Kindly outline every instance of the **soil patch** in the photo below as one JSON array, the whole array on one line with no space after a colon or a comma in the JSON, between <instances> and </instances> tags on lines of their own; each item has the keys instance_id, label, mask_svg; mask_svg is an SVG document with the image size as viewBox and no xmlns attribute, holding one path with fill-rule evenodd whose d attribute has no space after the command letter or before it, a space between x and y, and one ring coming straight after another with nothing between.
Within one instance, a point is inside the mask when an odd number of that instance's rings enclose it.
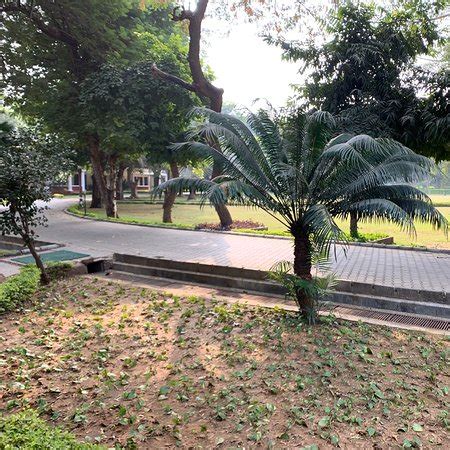
<instances>
[{"instance_id":1,"label":"soil patch","mask_svg":"<svg viewBox=\"0 0 450 450\"><path fill-rule=\"evenodd\" d=\"M295 314L195 297L178 297L137 287L120 285L94 278L81 277L60 281L41 291L27 310L0 317L0 412L7 414L29 407L36 408L43 418L73 432L80 438L99 442L109 447L116 445L131 448L267 448L330 448L337 445L343 448L445 447L448 435L449 341L442 337L326 318L319 326L311 327L301 322Z\"/></svg>"}]
</instances>

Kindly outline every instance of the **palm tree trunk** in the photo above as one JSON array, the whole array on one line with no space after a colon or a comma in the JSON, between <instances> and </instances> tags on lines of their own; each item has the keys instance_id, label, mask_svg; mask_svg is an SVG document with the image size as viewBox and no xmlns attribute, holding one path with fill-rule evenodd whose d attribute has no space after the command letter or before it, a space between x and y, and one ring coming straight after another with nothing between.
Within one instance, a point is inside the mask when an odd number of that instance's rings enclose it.
<instances>
[{"instance_id":1,"label":"palm tree trunk","mask_svg":"<svg viewBox=\"0 0 450 450\"><path fill-rule=\"evenodd\" d=\"M311 274L312 265L311 261L312 255L312 251L309 234L302 229L301 229L294 234L294 274L303 280L310 281L312 280L312 272ZM308 294L303 290L297 290L297 302L302 316L310 318L314 313L315 309L314 300L308 296Z\"/></svg>"},{"instance_id":2,"label":"palm tree trunk","mask_svg":"<svg viewBox=\"0 0 450 450\"><path fill-rule=\"evenodd\" d=\"M356 212L350 212L350 236L354 238L357 238L358 236L358 217Z\"/></svg>"},{"instance_id":3,"label":"palm tree trunk","mask_svg":"<svg viewBox=\"0 0 450 450\"><path fill-rule=\"evenodd\" d=\"M172 223L172 219L171 215L173 207L177 194L177 192L173 190L167 190L164 192L163 213L163 223ZM179 171L177 163L175 161L171 161L170 166L171 178L175 178L179 177Z\"/></svg>"}]
</instances>

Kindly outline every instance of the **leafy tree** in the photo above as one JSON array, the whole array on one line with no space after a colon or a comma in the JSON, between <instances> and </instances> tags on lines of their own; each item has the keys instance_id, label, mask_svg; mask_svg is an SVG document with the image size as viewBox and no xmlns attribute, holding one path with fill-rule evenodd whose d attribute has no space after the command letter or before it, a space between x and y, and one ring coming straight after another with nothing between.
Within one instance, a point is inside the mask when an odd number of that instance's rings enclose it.
<instances>
[{"instance_id":1,"label":"leafy tree","mask_svg":"<svg viewBox=\"0 0 450 450\"><path fill-rule=\"evenodd\" d=\"M341 130L358 133L367 131L374 136L388 136L399 141L422 154L440 159L450 158L450 121L448 95L449 77L448 68L435 73L415 66L416 58L420 55L431 55L436 45L442 41L436 17L445 4L439 0L404 0L396 3L388 9L378 8L371 4L347 2L340 7L328 22L327 31L331 37L321 46L300 44L280 39L267 39L271 42L281 46L286 59L302 62L303 68L311 71L301 92L311 107L340 115L342 119Z\"/></svg>"},{"instance_id":2,"label":"leafy tree","mask_svg":"<svg viewBox=\"0 0 450 450\"><path fill-rule=\"evenodd\" d=\"M56 3L50 0L23 1L13 0L0 6L2 21L0 36L5 48L3 75L7 103L13 105L25 118L38 118L51 130L76 136L80 147L89 154L94 173L95 184L99 188L108 216L115 216L116 210L109 174L117 169L116 154L131 150L115 143L113 148L109 148L110 136L105 133L106 125L97 131L92 125L102 123L102 118L87 114L84 102L81 98L82 90L101 68L108 64L123 67L147 60L159 63L162 56L176 65L176 73L184 76L186 63L180 59L185 43L183 29L168 19L166 9L171 5L157 0L113 0L106 2L98 0L62 0ZM94 106L89 113L96 112Z\"/></svg>"},{"instance_id":3,"label":"leafy tree","mask_svg":"<svg viewBox=\"0 0 450 450\"><path fill-rule=\"evenodd\" d=\"M163 158L166 154L166 146L175 140L188 124L187 112L195 103L190 93L181 88L169 86L160 80L149 76L152 62L143 62L126 67L106 65L85 79L81 87L80 103L83 107L83 120L88 124L86 128L88 132L96 133L102 146L102 153L106 163L106 189L110 205L116 206L115 200L119 175L130 162L138 160L140 156L155 154L155 158ZM161 60L160 65L177 71L177 62ZM110 214L117 217L117 211L113 210Z\"/></svg>"},{"instance_id":4,"label":"leafy tree","mask_svg":"<svg viewBox=\"0 0 450 450\"><path fill-rule=\"evenodd\" d=\"M384 136L393 138L422 154L439 159L450 159L450 112L448 98L449 74L444 68L436 73L414 66L417 55L432 54L435 44L441 41L438 27L432 16L437 14L444 4L440 1L417 0L401 2L389 10L383 10L372 5L347 3L340 7L329 22L328 31L333 38L321 46L304 46L280 40L274 41L283 48L285 58L303 62L304 68L312 71L300 93L306 97L309 106L330 112L340 117L340 130L355 133L369 132L372 136ZM350 234L357 237L357 214L351 213Z\"/></svg>"},{"instance_id":5,"label":"leafy tree","mask_svg":"<svg viewBox=\"0 0 450 450\"><path fill-rule=\"evenodd\" d=\"M345 240L345 235L334 221L334 217L347 217L350 211L356 211L362 220L389 220L414 233L414 220L429 222L437 228L447 229L447 221L434 207L426 194L408 184L428 176L433 164L428 158L416 154L396 141L362 135L339 134L333 138L336 125L334 117L324 111L311 114L296 112L285 117L272 119L266 111L248 114L248 126L235 117L208 110L199 110L208 119L192 132L197 140L176 144L173 149L187 148L221 162L225 174L210 181L187 178L171 179L158 189L175 189L193 187L213 204L233 203L259 207L286 226L294 238L294 272L302 281L312 281L312 259L315 254L328 256L331 247L334 243ZM314 302L306 288L300 288L296 294L302 315L309 316L314 315ZM212 135L220 144L221 152L207 143Z\"/></svg>"},{"instance_id":6,"label":"leafy tree","mask_svg":"<svg viewBox=\"0 0 450 450\"><path fill-rule=\"evenodd\" d=\"M45 225L47 221L44 212L46 208L39 205L38 201L48 202L51 198L50 188L49 184L58 178L62 171L70 169L72 163L68 158L69 154L68 143L51 134L43 134L38 128L16 127L4 122L0 127L0 198L5 209L0 212L0 230L2 234L11 234L20 236L28 248L41 272L41 278L44 283L49 283L49 277L39 255L35 250L36 226Z\"/></svg>"}]
</instances>

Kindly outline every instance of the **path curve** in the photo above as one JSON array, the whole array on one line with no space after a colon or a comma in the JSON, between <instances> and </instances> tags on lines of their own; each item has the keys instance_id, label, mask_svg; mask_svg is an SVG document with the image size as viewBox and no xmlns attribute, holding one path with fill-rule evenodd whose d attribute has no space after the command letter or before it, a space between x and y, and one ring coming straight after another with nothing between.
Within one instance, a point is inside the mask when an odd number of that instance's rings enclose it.
<instances>
[{"instance_id":1,"label":"path curve","mask_svg":"<svg viewBox=\"0 0 450 450\"><path fill-rule=\"evenodd\" d=\"M186 261L193 261L211 264L267 270L277 261L292 258L292 241L259 237L159 228L141 227L125 224L86 220L63 213L65 208L74 203L74 199L68 199L53 199L47 214L49 220L48 227L37 229L41 240L65 244L69 249L96 256L106 256L116 252ZM333 261L333 268L338 278L372 284L423 290L450 292L450 255L442 253L357 246L350 246L345 257L341 246L337 250L337 261Z\"/></svg>"}]
</instances>

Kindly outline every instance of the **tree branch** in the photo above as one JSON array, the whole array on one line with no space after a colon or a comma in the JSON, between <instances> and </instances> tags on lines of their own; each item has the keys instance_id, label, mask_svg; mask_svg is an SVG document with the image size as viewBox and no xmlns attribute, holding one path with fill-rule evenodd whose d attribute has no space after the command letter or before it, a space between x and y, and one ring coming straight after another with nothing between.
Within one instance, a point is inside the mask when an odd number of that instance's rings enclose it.
<instances>
[{"instance_id":1,"label":"tree branch","mask_svg":"<svg viewBox=\"0 0 450 450\"><path fill-rule=\"evenodd\" d=\"M0 13L19 13L27 17L29 21L35 25L42 33L51 38L67 44L74 49L78 49L79 43L73 36L61 29L47 24L42 16L36 14L32 7L33 6L27 7L23 4L19 1L6 4L0 7Z\"/></svg>"},{"instance_id":2,"label":"tree branch","mask_svg":"<svg viewBox=\"0 0 450 450\"><path fill-rule=\"evenodd\" d=\"M174 7L172 15L172 20L177 21L189 20L189 50L187 58L189 65L193 83L188 83L178 77L164 72L160 70L154 65L152 71L154 75L172 82L198 95L208 98L210 102L210 108L217 112L221 112L222 104L223 90L213 85L205 76L201 65L200 54L201 28L209 0L198 0L197 6L195 11L187 10L182 6Z\"/></svg>"},{"instance_id":3,"label":"tree branch","mask_svg":"<svg viewBox=\"0 0 450 450\"><path fill-rule=\"evenodd\" d=\"M184 88L185 89L196 93L197 89L195 85L187 82L180 78L174 75L165 72L159 69L156 65L157 64L153 64L152 67L152 72L155 77L167 80Z\"/></svg>"}]
</instances>

